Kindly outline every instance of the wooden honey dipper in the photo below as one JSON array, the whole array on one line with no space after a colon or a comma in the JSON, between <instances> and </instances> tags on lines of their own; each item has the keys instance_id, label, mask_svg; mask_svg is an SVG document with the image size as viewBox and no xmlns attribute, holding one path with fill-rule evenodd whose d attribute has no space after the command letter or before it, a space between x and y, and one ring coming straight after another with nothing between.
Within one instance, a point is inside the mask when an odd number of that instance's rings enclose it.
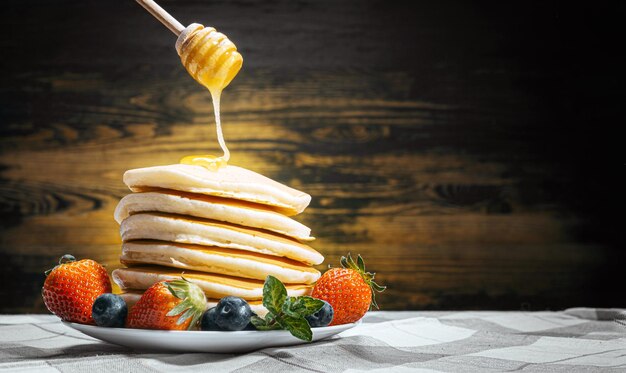
<instances>
[{"instance_id":1,"label":"wooden honey dipper","mask_svg":"<svg viewBox=\"0 0 626 373\"><path fill-rule=\"evenodd\" d=\"M207 155L184 157L181 163L202 165L211 168L219 168L228 162L230 155L223 138L220 120L220 98L222 90L231 82L243 65L243 59L236 47L224 34L217 32L214 28L195 23L185 27L153 0L135 0L178 37L175 46L182 63L193 78L208 89L212 96L216 121L218 141L224 153L220 158Z\"/></svg>"},{"instance_id":2,"label":"wooden honey dipper","mask_svg":"<svg viewBox=\"0 0 626 373\"><path fill-rule=\"evenodd\" d=\"M236 75L242 66L243 58L237 51L236 46L223 34L210 27L205 28L203 25L195 23L185 27L171 15L152 0L137 0L137 2L178 37L176 44L176 49L184 66L195 79L212 91L224 89Z\"/></svg>"}]
</instances>

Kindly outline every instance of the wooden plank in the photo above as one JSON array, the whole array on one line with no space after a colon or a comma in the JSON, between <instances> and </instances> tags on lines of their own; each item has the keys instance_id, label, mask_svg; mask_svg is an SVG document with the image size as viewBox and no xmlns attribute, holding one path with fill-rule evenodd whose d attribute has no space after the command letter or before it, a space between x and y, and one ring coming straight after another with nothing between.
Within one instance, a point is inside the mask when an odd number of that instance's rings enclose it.
<instances>
[{"instance_id":1,"label":"wooden plank","mask_svg":"<svg viewBox=\"0 0 626 373\"><path fill-rule=\"evenodd\" d=\"M598 141L603 127L615 123L621 95L612 78L621 66L616 58L599 59L620 43L611 44L620 12L600 3L598 13L559 8L553 4L541 8L523 3L482 6L444 2L408 5L403 2L353 1L200 2L163 0L164 7L186 23L198 20L224 30L244 54L244 69L223 95L224 130L234 164L244 166L312 194L312 205L297 219L312 227L316 246L332 265L346 252L363 253L369 266L390 289L380 300L385 309L457 308L542 309L584 305L617 306L614 292L624 258L620 197L613 182L615 173L604 173L599 166L610 159L605 141ZM120 180L125 169L172 163L189 154L217 152L210 96L185 73L174 51L172 35L133 2L114 2L104 7L96 1L8 1L0 17L4 37L0 97L0 272L2 282L0 312L42 312L39 290L44 272L64 253L97 259L112 269L118 267L120 239L112 214L117 201L129 191ZM580 14L603 21L591 43L576 22Z\"/></svg>"}]
</instances>

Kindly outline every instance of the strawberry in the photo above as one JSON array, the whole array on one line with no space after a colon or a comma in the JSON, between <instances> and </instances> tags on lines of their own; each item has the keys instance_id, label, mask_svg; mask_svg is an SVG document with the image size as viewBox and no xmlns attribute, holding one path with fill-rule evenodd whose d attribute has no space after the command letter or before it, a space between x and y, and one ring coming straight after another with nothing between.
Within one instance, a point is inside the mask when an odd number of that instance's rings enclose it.
<instances>
[{"instance_id":1,"label":"strawberry","mask_svg":"<svg viewBox=\"0 0 626 373\"><path fill-rule=\"evenodd\" d=\"M85 259L78 261L71 255L65 255L59 259L59 265L46 272L46 278L42 290L42 296L45 304L49 311L66 321L96 325L91 315L92 311L92 306L96 298L102 294L111 292L111 284L107 272L103 266L91 259Z\"/></svg>"},{"instance_id":2,"label":"strawberry","mask_svg":"<svg viewBox=\"0 0 626 373\"><path fill-rule=\"evenodd\" d=\"M130 328L172 330L188 330L197 329L199 320L205 310L207 303L205 294L198 286L182 278L181 280L163 281L156 283L146 290L140 299L130 310L127 319L126 326Z\"/></svg>"},{"instance_id":3,"label":"strawberry","mask_svg":"<svg viewBox=\"0 0 626 373\"><path fill-rule=\"evenodd\" d=\"M332 268L325 272L316 283L312 293L312 297L327 301L333 307L334 315L332 322L328 325L334 325L345 324L355 322L362 318L372 305L379 308L375 301L375 291L380 292L384 291L386 287L378 285L373 280L376 273L370 273L365 271L364 263L362 258L359 254L356 264L349 254L347 258L342 256L341 261L342 268Z\"/></svg>"}]
</instances>

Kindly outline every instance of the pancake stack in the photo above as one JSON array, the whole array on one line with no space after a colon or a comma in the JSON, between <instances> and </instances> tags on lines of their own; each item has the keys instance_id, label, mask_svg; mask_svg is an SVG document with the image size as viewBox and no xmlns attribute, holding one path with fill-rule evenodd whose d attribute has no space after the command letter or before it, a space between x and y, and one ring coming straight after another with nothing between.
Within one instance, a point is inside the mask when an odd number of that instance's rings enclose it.
<instances>
[{"instance_id":1,"label":"pancake stack","mask_svg":"<svg viewBox=\"0 0 626 373\"><path fill-rule=\"evenodd\" d=\"M114 215L119 225L123 243L120 262L128 267L115 270L111 276L124 292L122 296L130 305L134 304L145 290L156 282L184 277L200 286L206 294L211 308L224 296L237 296L247 300L253 311L262 316L267 312L261 304L264 279L270 274L282 281L292 297L311 293L313 283L321 276L312 266L323 262L323 256L305 243L314 240L310 235L310 229L289 217L302 212L309 204L311 197L307 194L286 186L252 171L231 165L212 170L197 165L175 164L129 170L124 175L124 182L133 193L126 196L119 202Z\"/></svg>"}]
</instances>

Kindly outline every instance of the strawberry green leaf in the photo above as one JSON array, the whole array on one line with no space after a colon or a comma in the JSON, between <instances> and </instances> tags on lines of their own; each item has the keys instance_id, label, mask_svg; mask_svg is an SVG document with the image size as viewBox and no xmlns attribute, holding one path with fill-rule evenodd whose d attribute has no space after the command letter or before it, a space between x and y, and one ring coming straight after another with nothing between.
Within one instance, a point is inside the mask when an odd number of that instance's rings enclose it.
<instances>
[{"instance_id":1,"label":"strawberry green leaf","mask_svg":"<svg viewBox=\"0 0 626 373\"><path fill-rule=\"evenodd\" d=\"M347 262L349 266L349 267L353 269L358 268L350 254L349 252L347 258Z\"/></svg>"},{"instance_id":2,"label":"strawberry green leaf","mask_svg":"<svg viewBox=\"0 0 626 373\"><path fill-rule=\"evenodd\" d=\"M192 319L188 328L188 330L192 330L196 328L197 325L199 325L200 320L202 316L202 313L194 312L193 315Z\"/></svg>"},{"instance_id":3,"label":"strawberry green leaf","mask_svg":"<svg viewBox=\"0 0 626 373\"><path fill-rule=\"evenodd\" d=\"M72 262L76 261L75 257L73 255L69 254L66 254L62 256L59 261L59 264L63 264Z\"/></svg>"},{"instance_id":4,"label":"strawberry green leaf","mask_svg":"<svg viewBox=\"0 0 626 373\"><path fill-rule=\"evenodd\" d=\"M287 297L287 291L284 285L279 280L272 276L268 275L265 281L263 292L263 306L271 312L277 316L281 311L284 303Z\"/></svg>"},{"instance_id":5,"label":"strawberry green leaf","mask_svg":"<svg viewBox=\"0 0 626 373\"><path fill-rule=\"evenodd\" d=\"M360 271L365 272L365 268L363 259L360 254L359 254L357 258L357 264Z\"/></svg>"},{"instance_id":6,"label":"strawberry green leaf","mask_svg":"<svg viewBox=\"0 0 626 373\"><path fill-rule=\"evenodd\" d=\"M64 254L59 260L58 265L52 268L47 270L44 272L45 276L48 276L53 270L62 265L65 264L69 263L74 262L76 261L75 257L69 254Z\"/></svg>"},{"instance_id":7,"label":"strawberry green leaf","mask_svg":"<svg viewBox=\"0 0 626 373\"><path fill-rule=\"evenodd\" d=\"M344 256L343 255L340 259L340 263L343 268L349 268L349 264L347 258ZM351 254L348 254L348 258L350 255Z\"/></svg>"},{"instance_id":8,"label":"strawberry green leaf","mask_svg":"<svg viewBox=\"0 0 626 373\"><path fill-rule=\"evenodd\" d=\"M183 301L178 304L173 308L165 315L170 316L175 316L180 314L187 310L191 307L191 304L187 301Z\"/></svg>"},{"instance_id":9,"label":"strawberry green leaf","mask_svg":"<svg viewBox=\"0 0 626 373\"><path fill-rule=\"evenodd\" d=\"M194 284L183 278L180 280L173 280L164 282L165 286L174 297L183 300L169 311L166 315L171 316L181 315L177 321L178 326L182 324L191 318L191 322L189 323L188 330L196 329L199 320L206 307L206 297L203 291L198 285Z\"/></svg>"},{"instance_id":10,"label":"strawberry green leaf","mask_svg":"<svg viewBox=\"0 0 626 373\"><path fill-rule=\"evenodd\" d=\"M190 308L186 310L177 321L177 325L180 325L184 323L189 318L194 316L194 312L193 308Z\"/></svg>"},{"instance_id":11,"label":"strawberry green leaf","mask_svg":"<svg viewBox=\"0 0 626 373\"><path fill-rule=\"evenodd\" d=\"M384 291L387 287L388 286L383 286L379 285L376 283L372 281L371 283L372 287L375 291L380 292Z\"/></svg>"},{"instance_id":12,"label":"strawberry green leaf","mask_svg":"<svg viewBox=\"0 0 626 373\"><path fill-rule=\"evenodd\" d=\"M168 281L170 282L165 282L165 285L172 295L179 299L185 299L186 295L187 295L185 290L181 288L178 284L173 281Z\"/></svg>"}]
</instances>

